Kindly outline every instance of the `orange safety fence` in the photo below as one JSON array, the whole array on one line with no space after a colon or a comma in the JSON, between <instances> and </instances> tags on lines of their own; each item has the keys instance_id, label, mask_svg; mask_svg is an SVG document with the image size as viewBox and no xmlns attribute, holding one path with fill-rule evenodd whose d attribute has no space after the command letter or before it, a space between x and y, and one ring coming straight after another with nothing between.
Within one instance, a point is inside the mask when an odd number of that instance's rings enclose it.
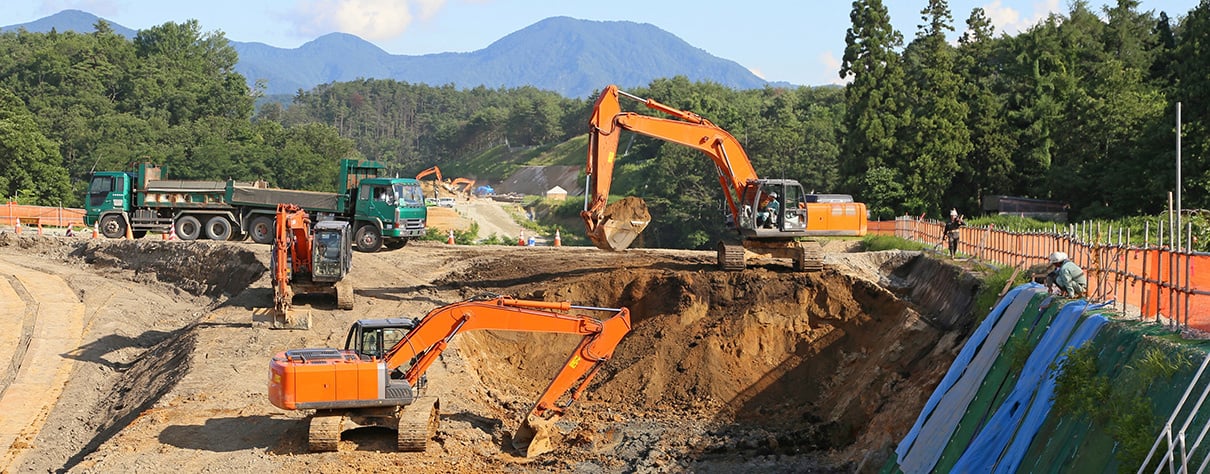
<instances>
[{"instance_id":1,"label":"orange safety fence","mask_svg":"<svg viewBox=\"0 0 1210 474\"><path fill-rule=\"evenodd\" d=\"M84 225L84 210L77 208L49 207L45 206L21 205L9 201L0 211L0 225L14 226L18 224L25 225L39 225L54 227L66 227L70 225Z\"/></svg>"},{"instance_id":2,"label":"orange safety fence","mask_svg":"<svg viewBox=\"0 0 1210 474\"><path fill-rule=\"evenodd\" d=\"M993 226L979 227L966 226L960 229L959 252L983 260L1011 267L1021 265L1024 272L1038 265L1046 265L1048 255L1055 251L1063 251L1086 272L1089 281L1087 299L1093 302L1109 302L1124 314L1135 315L1142 319L1167 322L1204 331L1210 331L1210 270L1210 254L1186 251L1175 251L1167 247L1126 245L1119 232L1115 239L1111 231L1108 237L1084 236L1055 232L1016 232L997 229ZM944 248L943 237L944 222L905 217L892 221L872 221L869 225L870 233L896 236Z\"/></svg>"}]
</instances>

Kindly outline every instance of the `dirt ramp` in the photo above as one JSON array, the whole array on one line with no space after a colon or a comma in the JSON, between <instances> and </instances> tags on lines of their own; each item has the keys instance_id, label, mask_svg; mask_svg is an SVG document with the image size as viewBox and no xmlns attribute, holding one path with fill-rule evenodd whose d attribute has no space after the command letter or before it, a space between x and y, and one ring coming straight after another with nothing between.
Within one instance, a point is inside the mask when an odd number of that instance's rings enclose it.
<instances>
[{"instance_id":1,"label":"dirt ramp","mask_svg":"<svg viewBox=\"0 0 1210 474\"><path fill-rule=\"evenodd\" d=\"M253 248L266 252L269 247L261 246L256 247L218 243L195 242L135 241L90 241L78 244L71 256L83 259L88 264L102 270L108 268L123 272L132 272L128 277L140 282L159 282L166 283L194 295L218 296L222 294L233 295L242 291L262 276L268 269L258 258Z\"/></svg>"},{"instance_id":2,"label":"dirt ramp","mask_svg":"<svg viewBox=\"0 0 1210 474\"><path fill-rule=\"evenodd\" d=\"M931 386L952 358L959 338L920 317L955 305L947 301L928 308L916 308L876 282L829 271L811 274L775 272L763 269L735 272L629 269L510 289L525 298L569 301L581 305L631 308L634 326L572 417L605 422L592 430L638 436L615 424L637 419L698 420L707 431L679 455L691 458L724 456L748 449L760 453L799 453L832 450L877 451L912 425L912 407L923 403ZM504 387L517 400L532 400L559 368L576 342L565 337L499 333L476 333L461 342L488 387ZM887 269L887 279L911 277L916 260L897 258L898 265ZM690 435L670 431L658 435L664 439Z\"/></svg>"}]
</instances>

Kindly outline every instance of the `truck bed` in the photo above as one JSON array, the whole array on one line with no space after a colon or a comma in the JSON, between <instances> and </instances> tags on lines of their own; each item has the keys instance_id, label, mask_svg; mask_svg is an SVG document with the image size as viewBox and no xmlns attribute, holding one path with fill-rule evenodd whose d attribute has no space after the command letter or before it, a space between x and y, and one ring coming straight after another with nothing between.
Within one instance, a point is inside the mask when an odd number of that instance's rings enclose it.
<instances>
[{"instance_id":1,"label":"truck bed","mask_svg":"<svg viewBox=\"0 0 1210 474\"><path fill-rule=\"evenodd\" d=\"M230 203L239 206L275 207L280 203L296 204L307 211L341 212L340 194L332 193L255 187L251 185L238 184L231 187Z\"/></svg>"}]
</instances>

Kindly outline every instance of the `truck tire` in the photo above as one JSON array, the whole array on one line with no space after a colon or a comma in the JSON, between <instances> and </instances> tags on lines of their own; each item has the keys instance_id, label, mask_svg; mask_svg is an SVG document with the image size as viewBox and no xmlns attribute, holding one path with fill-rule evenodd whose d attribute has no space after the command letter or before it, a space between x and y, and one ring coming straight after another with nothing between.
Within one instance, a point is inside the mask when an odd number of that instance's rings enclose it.
<instances>
[{"instance_id":1,"label":"truck tire","mask_svg":"<svg viewBox=\"0 0 1210 474\"><path fill-rule=\"evenodd\" d=\"M107 238L121 238L125 236L126 227L126 223L122 216L115 214L111 214L102 218L98 224L99 232Z\"/></svg>"},{"instance_id":2,"label":"truck tire","mask_svg":"<svg viewBox=\"0 0 1210 474\"><path fill-rule=\"evenodd\" d=\"M192 241L197 239L202 233L202 227L200 221L195 217L191 215L186 215L179 218L174 224L177 237L183 241Z\"/></svg>"},{"instance_id":3,"label":"truck tire","mask_svg":"<svg viewBox=\"0 0 1210 474\"><path fill-rule=\"evenodd\" d=\"M232 234L232 225L230 221L224 217L220 216L213 216L207 222L205 228L205 234L209 239L217 241L226 241L230 239Z\"/></svg>"},{"instance_id":4,"label":"truck tire","mask_svg":"<svg viewBox=\"0 0 1210 474\"><path fill-rule=\"evenodd\" d=\"M380 231L374 224L367 223L359 226L355 234L355 246L358 251L370 253L375 252L381 249L383 242Z\"/></svg>"},{"instance_id":5,"label":"truck tire","mask_svg":"<svg viewBox=\"0 0 1210 474\"><path fill-rule=\"evenodd\" d=\"M252 219L249 231L250 236L254 242L262 244L273 244L275 237L275 224L274 219L267 216L258 216Z\"/></svg>"},{"instance_id":6,"label":"truck tire","mask_svg":"<svg viewBox=\"0 0 1210 474\"><path fill-rule=\"evenodd\" d=\"M384 242L384 246L390 250L394 250L402 248L406 246L409 240L410 239L403 238L399 239L394 239Z\"/></svg>"}]
</instances>

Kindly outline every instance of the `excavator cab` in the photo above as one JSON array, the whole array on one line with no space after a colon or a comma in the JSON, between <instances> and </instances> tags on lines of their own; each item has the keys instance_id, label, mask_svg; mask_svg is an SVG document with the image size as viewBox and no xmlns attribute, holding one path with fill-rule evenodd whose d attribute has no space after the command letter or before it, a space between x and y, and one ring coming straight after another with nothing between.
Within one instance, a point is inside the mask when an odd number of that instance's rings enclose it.
<instances>
[{"instance_id":1,"label":"excavator cab","mask_svg":"<svg viewBox=\"0 0 1210 474\"><path fill-rule=\"evenodd\" d=\"M350 235L348 222L340 221L321 221L316 223L313 230L312 269L312 282L334 282L342 280L351 268L352 252L352 242Z\"/></svg>"},{"instance_id":2,"label":"excavator cab","mask_svg":"<svg viewBox=\"0 0 1210 474\"><path fill-rule=\"evenodd\" d=\"M746 187L741 198L740 233L749 237L792 237L805 234L807 219L805 197L802 187L797 181L788 179L757 179Z\"/></svg>"},{"instance_id":3,"label":"excavator cab","mask_svg":"<svg viewBox=\"0 0 1210 474\"><path fill-rule=\"evenodd\" d=\"M417 319L399 318L388 318L386 319L365 319L356 321L348 332L345 345L345 350L355 352L365 359L369 358L381 360L387 352L409 332L417 326Z\"/></svg>"}]
</instances>

